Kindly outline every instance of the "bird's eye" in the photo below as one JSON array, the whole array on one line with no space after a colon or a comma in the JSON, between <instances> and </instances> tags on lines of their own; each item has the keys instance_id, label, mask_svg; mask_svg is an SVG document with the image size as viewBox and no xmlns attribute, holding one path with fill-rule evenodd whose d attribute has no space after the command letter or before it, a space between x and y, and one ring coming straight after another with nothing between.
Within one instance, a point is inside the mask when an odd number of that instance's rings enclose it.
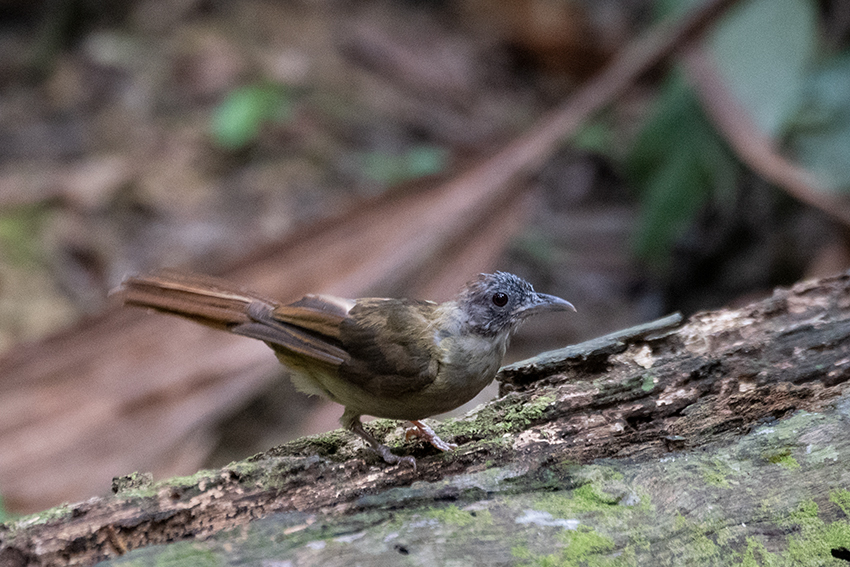
<instances>
[{"instance_id":1,"label":"bird's eye","mask_svg":"<svg viewBox=\"0 0 850 567\"><path fill-rule=\"evenodd\" d=\"M506 305L508 301L508 297L506 293L498 292L493 295L492 300L495 305L499 307L502 307Z\"/></svg>"}]
</instances>

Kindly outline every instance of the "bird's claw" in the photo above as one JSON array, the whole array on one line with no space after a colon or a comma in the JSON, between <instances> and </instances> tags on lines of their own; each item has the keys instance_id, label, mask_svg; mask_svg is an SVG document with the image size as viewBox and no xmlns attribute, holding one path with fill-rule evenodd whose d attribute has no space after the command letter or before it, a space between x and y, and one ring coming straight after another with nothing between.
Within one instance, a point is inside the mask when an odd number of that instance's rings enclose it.
<instances>
[{"instance_id":1,"label":"bird's claw","mask_svg":"<svg viewBox=\"0 0 850 567\"><path fill-rule=\"evenodd\" d=\"M457 444L444 441L427 425L420 421L411 421L414 427L405 429L405 439L409 440L413 438L418 438L422 439L441 451L445 452L453 450L457 448Z\"/></svg>"},{"instance_id":2,"label":"bird's claw","mask_svg":"<svg viewBox=\"0 0 850 567\"><path fill-rule=\"evenodd\" d=\"M408 464L413 468L414 473L417 472L417 466L415 458L411 456L400 457L392 453L386 445L379 444L378 446L371 447L375 452L379 454L386 463L391 464L397 464L401 463Z\"/></svg>"}]
</instances>

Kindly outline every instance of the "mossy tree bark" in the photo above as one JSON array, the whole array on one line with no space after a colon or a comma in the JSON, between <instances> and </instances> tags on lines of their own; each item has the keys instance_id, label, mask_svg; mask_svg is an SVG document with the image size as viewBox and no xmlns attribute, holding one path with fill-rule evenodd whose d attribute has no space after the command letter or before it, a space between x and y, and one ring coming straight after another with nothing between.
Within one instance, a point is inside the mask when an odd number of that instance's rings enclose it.
<instances>
[{"instance_id":1,"label":"mossy tree bark","mask_svg":"<svg viewBox=\"0 0 850 567\"><path fill-rule=\"evenodd\" d=\"M850 274L813 282L804 282L747 307L697 314L681 326L669 320L537 357L502 370L502 396L467 416L438 425L437 432L459 444L458 450L444 455L403 439L395 425L381 420L372 426L401 452L418 458L418 468L384 465L344 431L300 440L221 469L154 484L139 476L116 484L116 495L63 507L0 526L0 565L68 565L107 560L115 564L181 564L372 565L678 565L847 565L850 560L850 335Z\"/></svg>"}]
</instances>

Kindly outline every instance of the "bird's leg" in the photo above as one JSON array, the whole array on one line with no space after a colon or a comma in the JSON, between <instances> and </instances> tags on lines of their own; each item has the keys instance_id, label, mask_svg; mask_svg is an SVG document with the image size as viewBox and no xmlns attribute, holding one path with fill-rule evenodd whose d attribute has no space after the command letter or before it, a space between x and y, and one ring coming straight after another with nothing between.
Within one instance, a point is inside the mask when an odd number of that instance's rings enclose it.
<instances>
[{"instance_id":1,"label":"bird's leg","mask_svg":"<svg viewBox=\"0 0 850 567\"><path fill-rule=\"evenodd\" d=\"M346 409L341 420L343 426L362 438L367 442L372 450L379 454L386 463L390 464L405 463L411 465L415 473L417 468L415 458L411 456L400 457L392 453L389 448L381 443L365 430L360 420L360 416L351 414Z\"/></svg>"},{"instance_id":2,"label":"bird's leg","mask_svg":"<svg viewBox=\"0 0 850 567\"><path fill-rule=\"evenodd\" d=\"M420 421L412 421L413 427L406 429L405 434L406 440L414 437L418 437L426 441L439 450L445 452L456 449L456 444L443 441L429 426Z\"/></svg>"}]
</instances>

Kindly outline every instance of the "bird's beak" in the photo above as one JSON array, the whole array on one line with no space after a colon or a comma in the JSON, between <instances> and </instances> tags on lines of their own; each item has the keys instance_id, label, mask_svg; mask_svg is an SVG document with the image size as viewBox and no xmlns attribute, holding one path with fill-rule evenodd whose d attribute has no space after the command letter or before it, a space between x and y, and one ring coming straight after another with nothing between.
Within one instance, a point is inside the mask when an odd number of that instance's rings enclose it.
<instances>
[{"instance_id":1,"label":"bird's beak","mask_svg":"<svg viewBox=\"0 0 850 567\"><path fill-rule=\"evenodd\" d=\"M526 305L520 309L519 314L523 317L546 311L562 311L571 310L575 312L576 310L572 303L556 296L539 293L535 293L534 299Z\"/></svg>"}]
</instances>

